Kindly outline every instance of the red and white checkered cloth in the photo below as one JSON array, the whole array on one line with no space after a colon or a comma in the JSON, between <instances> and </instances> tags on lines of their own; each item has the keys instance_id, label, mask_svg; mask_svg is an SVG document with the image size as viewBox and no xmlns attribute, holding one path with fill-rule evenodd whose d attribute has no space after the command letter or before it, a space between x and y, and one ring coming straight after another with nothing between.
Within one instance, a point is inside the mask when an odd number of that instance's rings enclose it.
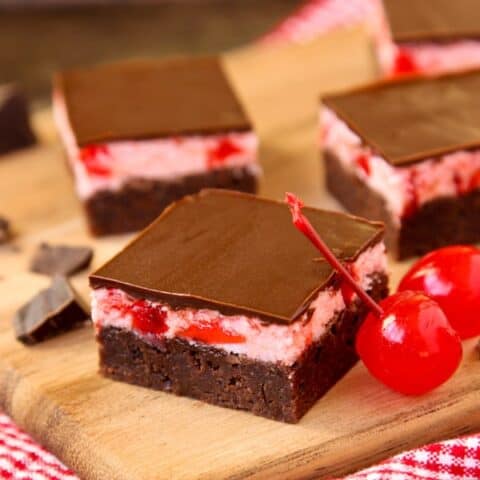
<instances>
[{"instance_id":1,"label":"red and white checkered cloth","mask_svg":"<svg viewBox=\"0 0 480 480\"><path fill-rule=\"evenodd\" d=\"M480 435L477 435L435 444L398 455L383 463L347 477L346 480L480 480ZM37 444L26 434L16 427L12 421L5 415L0 415L0 478L4 479L27 480L79 480L76 476L52 455Z\"/></svg>"},{"instance_id":2,"label":"red and white checkered cloth","mask_svg":"<svg viewBox=\"0 0 480 480\"><path fill-rule=\"evenodd\" d=\"M45 450L36 443L26 434L19 429L6 415L0 414L0 479L31 480L78 480L74 473L69 470L51 454Z\"/></svg>"},{"instance_id":3,"label":"red and white checkered cloth","mask_svg":"<svg viewBox=\"0 0 480 480\"><path fill-rule=\"evenodd\" d=\"M398 455L383 463L347 477L350 480L480 480L480 434L431 445ZM379 36L378 19L378 0L312 0L299 9L296 14L284 21L272 32L263 38L261 42L273 44L287 41L302 42L338 29L363 23L371 30L374 38ZM78 480L75 474L18 428L6 415L0 414L0 478L20 480Z\"/></svg>"},{"instance_id":4,"label":"red and white checkered cloth","mask_svg":"<svg viewBox=\"0 0 480 480\"><path fill-rule=\"evenodd\" d=\"M345 480L452 480L480 480L480 435L466 437L447 441L430 445L398 455L383 463L347 477Z\"/></svg>"}]
</instances>

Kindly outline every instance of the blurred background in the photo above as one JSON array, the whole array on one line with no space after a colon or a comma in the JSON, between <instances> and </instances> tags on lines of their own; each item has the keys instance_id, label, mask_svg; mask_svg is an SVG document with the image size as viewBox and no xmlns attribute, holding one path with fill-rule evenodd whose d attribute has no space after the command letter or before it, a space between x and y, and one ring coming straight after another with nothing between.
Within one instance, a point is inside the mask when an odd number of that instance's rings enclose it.
<instances>
[{"instance_id":1,"label":"blurred background","mask_svg":"<svg viewBox=\"0 0 480 480\"><path fill-rule=\"evenodd\" d=\"M84 65L134 56L151 56L180 53L203 53L223 51L236 48L253 41L265 33L303 2L299 0L173 0L142 1L114 0L0 0L0 83L18 81L35 107L46 105L49 101L51 76L54 71L60 68Z\"/></svg>"}]
</instances>

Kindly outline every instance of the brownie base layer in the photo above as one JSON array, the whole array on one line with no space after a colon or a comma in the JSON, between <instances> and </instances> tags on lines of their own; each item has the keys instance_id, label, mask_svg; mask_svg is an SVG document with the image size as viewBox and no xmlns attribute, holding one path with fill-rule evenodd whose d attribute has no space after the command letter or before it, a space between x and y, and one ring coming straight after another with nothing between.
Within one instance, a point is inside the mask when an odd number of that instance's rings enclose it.
<instances>
[{"instance_id":1,"label":"brownie base layer","mask_svg":"<svg viewBox=\"0 0 480 480\"><path fill-rule=\"evenodd\" d=\"M253 193L257 192L257 177L246 167L226 169L217 169L201 174L192 175L169 181L164 181L145 179L134 179L117 191L100 191L87 200L84 205L91 233L97 236L129 232L142 229L154 220L163 210L166 206L188 194L194 194L204 188L221 188Z\"/></svg>"},{"instance_id":2,"label":"brownie base layer","mask_svg":"<svg viewBox=\"0 0 480 480\"><path fill-rule=\"evenodd\" d=\"M402 221L400 226L396 225L386 207L385 202L381 196L372 190L355 175L347 171L333 153L326 151L324 155L326 170L326 184L328 189L346 209L355 214L374 220L380 220L386 224L386 235L385 239L387 246L394 256L400 260L410 257L424 254L434 249L455 244L475 243L480 241L480 190L456 197L442 197L426 203L419 208L416 213Z\"/></svg>"},{"instance_id":3,"label":"brownie base layer","mask_svg":"<svg viewBox=\"0 0 480 480\"><path fill-rule=\"evenodd\" d=\"M219 406L243 410L272 419L294 423L298 421L316 401L336 383L357 361L354 345L355 335L367 311L361 303L354 303L331 321L328 331L319 341L311 346L296 363L291 366L254 360L242 355L230 354L210 346L194 345L177 338L164 340L161 345L154 346L145 342L130 331L109 327L102 329L97 338L100 345L100 370L104 375L113 379L194 398ZM370 294L378 300L388 295L387 278L384 274L374 276Z\"/></svg>"}]
</instances>

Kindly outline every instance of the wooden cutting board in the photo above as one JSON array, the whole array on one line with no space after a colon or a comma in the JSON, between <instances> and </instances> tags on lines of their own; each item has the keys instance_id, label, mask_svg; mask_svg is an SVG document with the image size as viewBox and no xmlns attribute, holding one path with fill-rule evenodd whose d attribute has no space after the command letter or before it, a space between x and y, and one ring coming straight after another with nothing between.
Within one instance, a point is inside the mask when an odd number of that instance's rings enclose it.
<instances>
[{"instance_id":1,"label":"wooden cutting board","mask_svg":"<svg viewBox=\"0 0 480 480\"><path fill-rule=\"evenodd\" d=\"M407 448L443 438L480 430L480 364L475 355L473 342L466 342L463 366L452 380L431 394L418 398L407 398L393 393L378 383L359 364L296 425L285 425L248 414L215 407L187 399L106 380L97 375L97 355L92 328L88 327L33 347L25 347L14 340L10 320L15 310L48 282L46 278L27 272L28 260L35 246L41 241L92 244L95 250L94 269L115 253L129 240L128 236L95 240L88 236L63 161L61 150L54 142L53 129L48 114L42 114L38 124L49 144L0 160L0 211L13 220L18 236L14 246L0 248L0 408L86 480L220 479L267 478L322 478L352 471ZM289 47L276 51L251 49L229 55L226 60L233 79L256 123L262 139L262 161L265 172L262 194L280 199L286 189L299 193L309 204L337 208L336 204L323 190L316 143L317 96L320 92L366 80L372 76L373 65L366 39L360 31L337 35L302 47ZM74 283L83 294L88 295L87 274L76 276ZM394 283L409 265L391 263Z\"/></svg>"}]
</instances>

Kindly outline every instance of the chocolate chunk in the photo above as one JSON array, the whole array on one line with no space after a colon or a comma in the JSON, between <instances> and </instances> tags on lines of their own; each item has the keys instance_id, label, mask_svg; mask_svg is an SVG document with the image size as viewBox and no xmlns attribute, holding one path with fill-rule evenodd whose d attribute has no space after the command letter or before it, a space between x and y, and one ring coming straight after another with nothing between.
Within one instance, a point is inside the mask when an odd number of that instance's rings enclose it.
<instances>
[{"instance_id":1,"label":"chocolate chunk","mask_svg":"<svg viewBox=\"0 0 480 480\"><path fill-rule=\"evenodd\" d=\"M13 85L0 85L0 155L11 151L33 145L36 141L30 125L28 109L26 100L20 91Z\"/></svg>"},{"instance_id":2,"label":"chocolate chunk","mask_svg":"<svg viewBox=\"0 0 480 480\"><path fill-rule=\"evenodd\" d=\"M10 240L11 236L10 224L8 220L2 217L0 217L0 244L6 243Z\"/></svg>"},{"instance_id":3,"label":"chocolate chunk","mask_svg":"<svg viewBox=\"0 0 480 480\"><path fill-rule=\"evenodd\" d=\"M90 247L78 247L59 245L50 245L43 242L38 248L31 261L30 268L32 272L53 276L58 275L70 276L86 268L90 265L94 253Z\"/></svg>"},{"instance_id":4,"label":"chocolate chunk","mask_svg":"<svg viewBox=\"0 0 480 480\"><path fill-rule=\"evenodd\" d=\"M15 335L18 340L28 345L37 343L71 330L80 324L88 320L89 316L88 309L65 277L58 276L53 279L50 287L41 291L28 302L18 310L13 320Z\"/></svg>"}]
</instances>

